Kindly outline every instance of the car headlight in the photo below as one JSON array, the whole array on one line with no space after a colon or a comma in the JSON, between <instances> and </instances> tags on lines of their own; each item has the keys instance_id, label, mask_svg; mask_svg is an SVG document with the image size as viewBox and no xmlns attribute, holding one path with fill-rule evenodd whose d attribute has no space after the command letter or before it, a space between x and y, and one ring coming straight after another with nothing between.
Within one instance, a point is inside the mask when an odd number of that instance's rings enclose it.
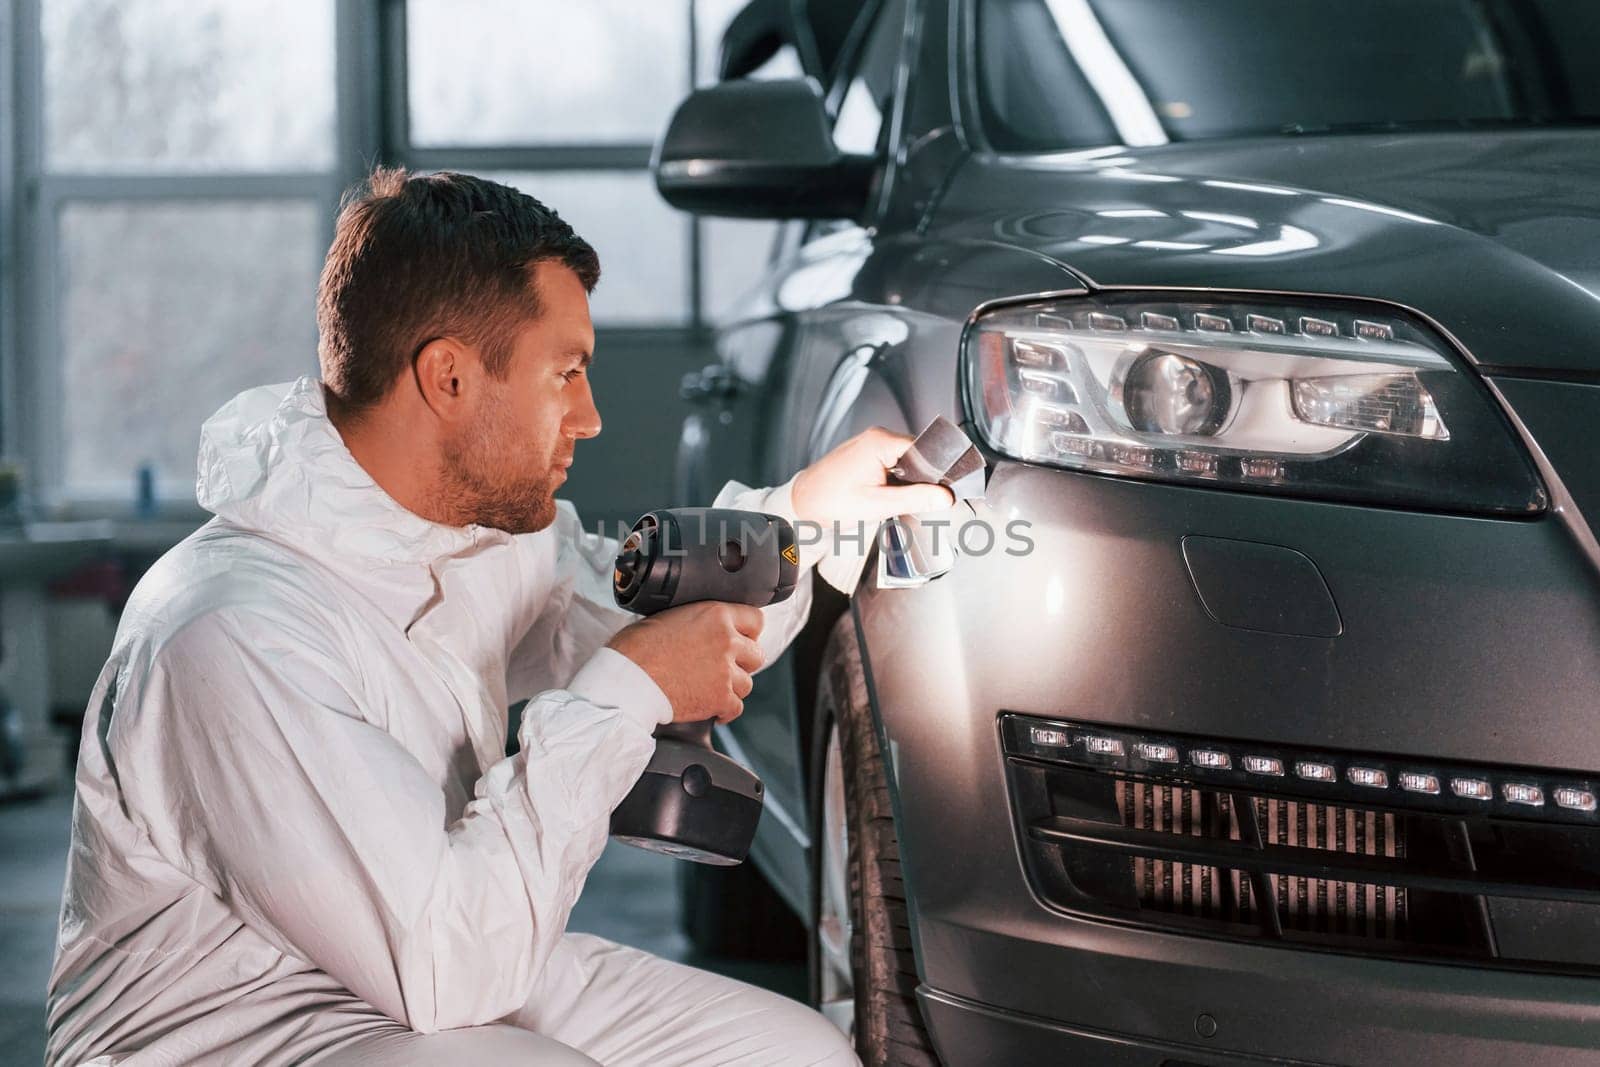
<instances>
[{"instance_id":1,"label":"car headlight","mask_svg":"<svg viewBox=\"0 0 1600 1067\"><path fill-rule=\"evenodd\" d=\"M1527 514L1544 509L1547 496L1530 459L1483 385L1459 366L1449 346L1422 322L1396 310L1330 301L1220 300L1205 295L1104 294L1000 307L977 316L963 340L965 392L970 419L991 450L1025 461L1118 475L1459 511Z\"/></svg>"}]
</instances>

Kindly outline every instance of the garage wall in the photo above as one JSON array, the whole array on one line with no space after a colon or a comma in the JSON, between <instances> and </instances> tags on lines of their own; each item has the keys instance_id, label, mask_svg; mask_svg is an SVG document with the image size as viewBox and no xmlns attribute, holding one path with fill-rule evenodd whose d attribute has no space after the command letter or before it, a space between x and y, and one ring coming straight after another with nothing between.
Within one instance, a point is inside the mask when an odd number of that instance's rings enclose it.
<instances>
[{"instance_id":1,"label":"garage wall","mask_svg":"<svg viewBox=\"0 0 1600 1067\"><path fill-rule=\"evenodd\" d=\"M683 502L671 499L674 447L688 406L677 394L682 375L703 366L712 357L709 343L686 333L628 333L599 334L591 382L603 423L600 436L579 443L571 476L559 497L572 502L589 530L602 520L610 529L618 522L631 524L644 510L681 503L710 504L706 501Z\"/></svg>"}]
</instances>

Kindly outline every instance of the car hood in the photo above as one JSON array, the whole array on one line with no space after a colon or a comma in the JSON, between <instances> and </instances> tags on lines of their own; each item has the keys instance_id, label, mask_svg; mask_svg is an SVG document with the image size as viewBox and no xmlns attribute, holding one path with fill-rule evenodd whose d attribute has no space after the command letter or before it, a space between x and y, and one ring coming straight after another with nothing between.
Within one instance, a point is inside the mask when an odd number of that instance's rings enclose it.
<instances>
[{"instance_id":1,"label":"car hood","mask_svg":"<svg viewBox=\"0 0 1600 1067\"><path fill-rule=\"evenodd\" d=\"M1144 149L1105 149L1051 156L973 158L956 173L934 219L934 229L953 238L1003 242L1047 255L1095 286L1172 286L1297 292L1375 298L1417 309L1443 325L1486 368L1600 371L1600 348L1588 340L1600 324L1600 131L1574 129L1281 138L1168 145Z\"/></svg>"}]
</instances>

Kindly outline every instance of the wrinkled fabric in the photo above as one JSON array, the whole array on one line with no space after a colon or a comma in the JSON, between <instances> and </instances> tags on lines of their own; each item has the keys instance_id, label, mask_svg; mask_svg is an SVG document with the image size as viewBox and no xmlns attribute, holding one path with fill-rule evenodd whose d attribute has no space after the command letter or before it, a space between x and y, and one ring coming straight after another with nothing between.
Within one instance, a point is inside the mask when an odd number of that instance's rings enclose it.
<instances>
[{"instance_id":1,"label":"wrinkled fabric","mask_svg":"<svg viewBox=\"0 0 1600 1067\"><path fill-rule=\"evenodd\" d=\"M649 761L654 726L671 718L668 700L644 671L603 643L634 618L614 607L608 578L616 543L586 532L564 503L552 528L528 535L436 525L398 506L355 462L326 416L319 382L307 380L244 392L204 426L197 494L215 518L161 559L135 589L87 709L77 775L71 851L48 1003L50 1064L296 1063L339 1053L396 1062L473 1061L522 1047L511 1026L420 1045L419 1036L519 1020L557 1042L564 1031L600 1050L604 1014L628 1014L626 997L583 994L619 947L565 934L566 918L606 840L608 817ZM795 635L809 608L809 582L789 602L769 608L762 643L770 659ZM788 491L728 487L717 504L788 513ZM798 1062L823 1062L838 1045L794 1015ZM516 756L504 757L507 705L527 697ZM636 1041L615 1062L656 1062ZM635 982L628 995L645 999L663 992ZM561 998L540 986L561 973Z\"/></svg>"}]
</instances>

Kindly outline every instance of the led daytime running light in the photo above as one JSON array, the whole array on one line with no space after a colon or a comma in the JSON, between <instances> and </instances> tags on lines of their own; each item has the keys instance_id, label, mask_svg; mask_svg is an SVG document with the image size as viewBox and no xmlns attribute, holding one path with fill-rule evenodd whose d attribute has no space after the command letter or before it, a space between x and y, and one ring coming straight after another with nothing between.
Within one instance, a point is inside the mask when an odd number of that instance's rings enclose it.
<instances>
[{"instance_id":1,"label":"led daytime running light","mask_svg":"<svg viewBox=\"0 0 1600 1067\"><path fill-rule=\"evenodd\" d=\"M1380 803L1399 808L1413 807L1430 811L1600 825L1600 773L1593 781L1575 780L1571 774L1515 768L1407 766L1411 761L1380 756L1310 752L1293 747L1158 736L1117 728L1089 726L1006 713L1001 720L1007 753L1104 772L1108 770L1179 784L1205 784L1303 797L1312 802Z\"/></svg>"}]
</instances>

